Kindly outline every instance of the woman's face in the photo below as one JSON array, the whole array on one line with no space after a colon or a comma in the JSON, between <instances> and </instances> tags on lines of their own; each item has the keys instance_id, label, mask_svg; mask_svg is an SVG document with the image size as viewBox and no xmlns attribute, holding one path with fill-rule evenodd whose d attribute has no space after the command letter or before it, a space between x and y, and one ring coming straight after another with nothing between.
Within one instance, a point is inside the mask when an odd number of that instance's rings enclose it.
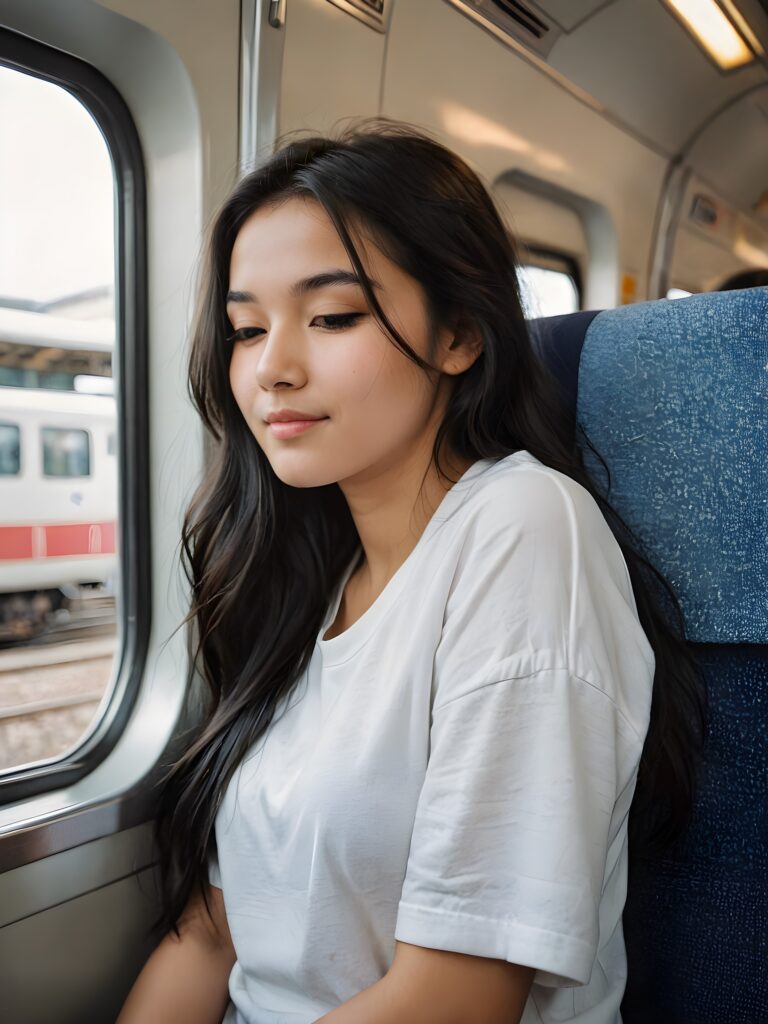
<instances>
[{"instance_id":1,"label":"woman's face","mask_svg":"<svg viewBox=\"0 0 768 1024\"><path fill-rule=\"evenodd\" d=\"M290 486L311 487L357 478L361 481L394 475L400 464L429 453L450 392L451 376L466 367L461 355L448 350L453 334L441 331L436 361L446 372L429 378L388 339L370 313L344 247L323 208L313 200L296 198L256 211L242 226L232 250L227 311L235 334L229 374L233 395L248 425L279 479ZM427 358L430 327L422 288L369 241L353 238L386 315L420 356ZM322 420L299 433L268 424L267 415L287 408Z\"/></svg>"}]
</instances>

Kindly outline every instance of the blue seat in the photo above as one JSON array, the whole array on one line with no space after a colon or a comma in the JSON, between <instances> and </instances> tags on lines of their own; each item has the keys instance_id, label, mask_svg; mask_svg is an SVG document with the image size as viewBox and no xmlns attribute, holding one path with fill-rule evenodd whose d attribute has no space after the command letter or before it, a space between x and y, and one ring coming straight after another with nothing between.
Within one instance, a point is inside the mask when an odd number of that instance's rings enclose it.
<instances>
[{"instance_id":1,"label":"blue seat","mask_svg":"<svg viewBox=\"0 0 768 1024\"><path fill-rule=\"evenodd\" d=\"M628 960L628 980L621 1011L624 1024L757 1024L768 1021L768 287L641 303L612 310L541 319L530 324L534 346L558 379L575 418L610 467L610 492L600 464L585 445L583 459L593 481L642 542L644 553L671 583L683 609L687 637L708 684L710 711L702 777L693 817L676 857L639 858L631 867L623 922Z\"/></svg>"}]
</instances>

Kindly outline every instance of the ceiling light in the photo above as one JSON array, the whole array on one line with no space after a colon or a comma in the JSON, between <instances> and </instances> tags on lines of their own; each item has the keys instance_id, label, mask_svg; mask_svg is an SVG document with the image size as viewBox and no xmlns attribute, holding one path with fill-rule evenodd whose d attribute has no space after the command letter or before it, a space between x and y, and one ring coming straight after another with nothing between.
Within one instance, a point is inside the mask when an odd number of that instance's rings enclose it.
<instances>
[{"instance_id":1,"label":"ceiling light","mask_svg":"<svg viewBox=\"0 0 768 1024\"><path fill-rule=\"evenodd\" d=\"M763 56L765 52L763 47L743 15L734 2L734 0L719 0L720 3L728 17L752 50L756 56Z\"/></svg>"},{"instance_id":2,"label":"ceiling light","mask_svg":"<svg viewBox=\"0 0 768 1024\"><path fill-rule=\"evenodd\" d=\"M722 69L733 69L754 60L754 54L716 0L666 0L667 4L679 18L690 32Z\"/></svg>"}]
</instances>

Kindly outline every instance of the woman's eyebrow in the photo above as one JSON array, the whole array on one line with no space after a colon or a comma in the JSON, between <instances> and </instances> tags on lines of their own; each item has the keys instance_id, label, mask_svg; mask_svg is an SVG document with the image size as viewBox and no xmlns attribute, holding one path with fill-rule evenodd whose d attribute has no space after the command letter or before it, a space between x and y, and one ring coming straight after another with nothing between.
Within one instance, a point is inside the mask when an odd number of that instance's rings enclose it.
<instances>
[{"instance_id":1,"label":"woman's eyebrow","mask_svg":"<svg viewBox=\"0 0 768 1024\"><path fill-rule=\"evenodd\" d=\"M345 284L352 284L362 287L361 279L354 272L341 269L336 269L319 273L295 282L291 287L289 291L292 297L298 297L310 291L334 285ZM231 291L227 293L226 304L246 303L257 304L259 299L252 293L247 291ZM372 287L380 289L381 285L376 281L369 278Z\"/></svg>"}]
</instances>

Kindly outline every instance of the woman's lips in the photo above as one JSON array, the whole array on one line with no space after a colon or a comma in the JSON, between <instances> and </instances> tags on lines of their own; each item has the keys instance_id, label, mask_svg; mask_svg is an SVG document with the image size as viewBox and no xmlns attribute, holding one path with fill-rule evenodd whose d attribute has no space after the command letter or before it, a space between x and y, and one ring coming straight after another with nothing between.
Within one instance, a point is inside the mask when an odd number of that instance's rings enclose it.
<instances>
[{"instance_id":1,"label":"woman's lips","mask_svg":"<svg viewBox=\"0 0 768 1024\"><path fill-rule=\"evenodd\" d=\"M293 437L322 422L326 421L328 417L312 420L297 420L282 422L273 422L269 424L269 428L275 437L281 439L285 439Z\"/></svg>"}]
</instances>

